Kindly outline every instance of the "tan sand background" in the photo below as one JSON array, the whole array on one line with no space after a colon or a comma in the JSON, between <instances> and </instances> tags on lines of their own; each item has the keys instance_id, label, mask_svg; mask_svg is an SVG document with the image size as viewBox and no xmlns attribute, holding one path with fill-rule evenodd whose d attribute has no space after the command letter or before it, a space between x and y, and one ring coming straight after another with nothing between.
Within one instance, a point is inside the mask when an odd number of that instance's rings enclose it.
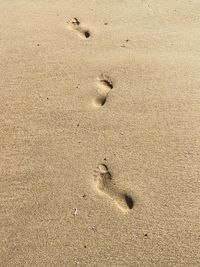
<instances>
[{"instance_id":1,"label":"tan sand background","mask_svg":"<svg viewBox=\"0 0 200 267\"><path fill-rule=\"evenodd\" d=\"M113 267L128 266L149 267L200 266L200 215L200 169L200 2L195 0L155 0L78 0L74 1L70 0L0 0L0 183L0 266L62 266ZM117 187L132 196L135 204L133 208L127 212L121 211L114 201L97 190L93 174L95 168L102 163L106 164ZM113 89L109 92L105 105L100 108L92 105L97 94L98 86L96 80L101 74L109 76L113 83ZM81 38L76 29L70 31L66 23L75 17L79 19L82 28L90 30L91 34L89 38Z\"/></svg>"}]
</instances>

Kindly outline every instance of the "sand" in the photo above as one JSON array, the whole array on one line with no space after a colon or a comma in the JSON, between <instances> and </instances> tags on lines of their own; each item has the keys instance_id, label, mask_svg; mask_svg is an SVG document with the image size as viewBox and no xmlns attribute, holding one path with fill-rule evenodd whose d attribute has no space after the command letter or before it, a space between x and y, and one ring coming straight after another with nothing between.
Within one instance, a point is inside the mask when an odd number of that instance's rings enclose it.
<instances>
[{"instance_id":1,"label":"sand","mask_svg":"<svg viewBox=\"0 0 200 267\"><path fill-rule=\"evenodd\" d=\"M150 0L113 0L109 1L69 0L22 0L18 1L0 0L0 94L0 166L0 266L54 266L119 267L123 266L148 267L200 266L199 239L200 225L199 221L200 201L200 118L200 46L200 2L195 0L154 1Z\"/></svg>"}]
</instances>

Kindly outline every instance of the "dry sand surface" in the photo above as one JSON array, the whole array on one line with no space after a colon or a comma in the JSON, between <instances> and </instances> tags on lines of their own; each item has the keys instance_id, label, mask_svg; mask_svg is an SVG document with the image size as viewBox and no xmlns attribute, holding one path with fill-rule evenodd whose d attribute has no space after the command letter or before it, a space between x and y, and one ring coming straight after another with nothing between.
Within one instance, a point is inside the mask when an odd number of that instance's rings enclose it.
<instances>
[{"instance_id":1,"label":"dry sand surface","mask_svg":"<svg viewBox=\"0 0 200 267\"><path fill-rule=\"evenodd\" d=\"M200 82L200 1L194 0L49 0L0 0L0 167L0 267L20 266L103 267L150 267L200 266Z\"/></svg>"}]
</instances>

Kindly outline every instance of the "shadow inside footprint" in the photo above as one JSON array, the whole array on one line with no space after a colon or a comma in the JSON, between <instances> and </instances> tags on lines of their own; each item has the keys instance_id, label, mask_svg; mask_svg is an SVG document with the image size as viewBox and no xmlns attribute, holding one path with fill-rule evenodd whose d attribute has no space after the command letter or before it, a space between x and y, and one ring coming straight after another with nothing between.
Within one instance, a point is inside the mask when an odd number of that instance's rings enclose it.
<instances>
[{"instance_id":1,"label":"shadow inside footprint","mask_svg":"<svg viewBox=\"0 0 200 267\"><path fill-rule=\"evenodd\" d=\"M85 38L89 38L91 34L90 33L89 31L86 31L84 32Z\"/></svg>"},{"instance_id":2,"label":"shadow inside footprint","mask_svg":"<svg viewBox=\"0 0 200 267\"><path fill-rule=\"evenodd\" d=\"M105 164L101 164L95 169L94 174L94 179L97 189L108 196L109 197L118 205L118 207L124 211L126 211L132 209L134 205L134 201L131 196L122 191L122 192L115 187L113 182L112 180L112 176L109 171L107 166Z\"/></svg>"},{"instance_id":3,"label":"shadow inside footprint","mask_svg":"<svg viewBox=\"0 0 200 267\"><path fill-rule=\"evenodd\" d=\"M111 79L105 75L101 75L98 79L97 88L98 86L97 93L98 91L98 96L96 97L94 102L95 106L100 107L104 105L106 103L107 97L111 89L113 89L113 83Z\"/></svg>"},{"instance_id":4,"label":"shadow inside footprint","mask_svg":"<svg viewBox=\"0 0 200 267\"><path fill-rule=\"evenodd\" d=\"M71 19L68 23L68 28L72 30L74 30L83 38L89 38L91 35L90 31L86 29L82 28L80 21L76 18Z\"/></svg>"},{"instance_id":5,"label":"shadow inside footprint","mask_svg":"<svg viewBox=\"0 0 200 267\"><path fill-rule=\"evenodd\" d=\"M107 79L103 79L99 81L106 86L111 89L113 88L113 84L111 80Z\"/></svg>"},{"instance_id":6,"label":"shadow inside footprint","mask_svg":"<svg viewBox=\"0 0 200 267\"><path fill-rule=\"evenodd\" d=\"M129 209L132 209L134 205L134 203L133 199L129 196L125 194L124 197L127 205Z\"/></svg>"}]
</instances>

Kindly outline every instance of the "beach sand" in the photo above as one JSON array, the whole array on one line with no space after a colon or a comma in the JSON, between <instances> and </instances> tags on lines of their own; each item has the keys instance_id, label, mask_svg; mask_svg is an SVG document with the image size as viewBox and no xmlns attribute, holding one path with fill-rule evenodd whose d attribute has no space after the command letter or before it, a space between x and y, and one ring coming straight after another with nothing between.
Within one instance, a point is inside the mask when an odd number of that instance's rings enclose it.
<instances>
[{"instance_id":1,"label":"beach sand","mask_svg":"<svg viewBox=\"0 0 200 267\"><path fill-rule=\"evenodd\" d=\"M10 1L0 0L0 122L0 237L0 266L5 267L17 266L110 267L150 267L200 266L199 242L200 220L200 74L200 2L194 0L158 1L148 0L113 0L109 1L69 0L30 0Z\"/></svg>"}]
</instances>

